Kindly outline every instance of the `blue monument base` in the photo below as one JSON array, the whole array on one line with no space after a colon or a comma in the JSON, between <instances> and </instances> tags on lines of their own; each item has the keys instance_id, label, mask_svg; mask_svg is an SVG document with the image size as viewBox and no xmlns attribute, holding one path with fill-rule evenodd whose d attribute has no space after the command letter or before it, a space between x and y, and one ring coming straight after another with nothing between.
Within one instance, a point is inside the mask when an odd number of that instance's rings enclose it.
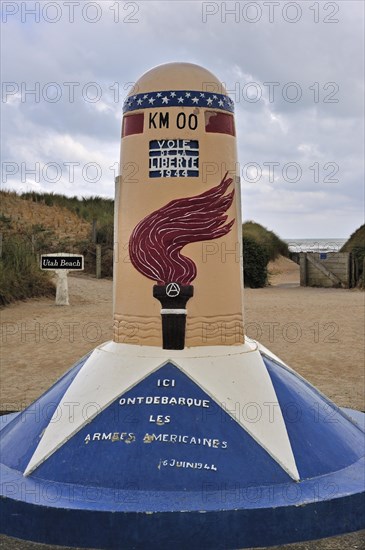
<instances>
[{"instance_id":1,"label":"blue monument base","mask_svg":"<svg viewBox=\"0 0 365 550\"><path fill-rule=\"evenodd\" d=\"M226 359L216 353L218 366L225 361L224 378L217 376L218 386L210 385L215 376L214 360L208 359L209 384L204 382L204 358L192 358L192 368L181 359L157 361L158 366L148 370L144 358L139 367L135 358L130 372L145 369L139 380L123 389L104 386L104 393L113 390L95 415L82 419L75 428L76 416L64 416L81 404L82 392L88 397L93 386L98 392L108 364L101 352L94 353L94 363L86 356L27 410L1 418L1 532L5 535L51 545L122 550L160 550L165 547L180 550L225 550L277 545L338 535L365 528L364 493L364 434L365 414L347 409L339 409L317 390L276 358L262 351L248 349L236 359ZM213 395L233 375L237 381L242 372L238 391L252 393L257 378L268 382L262 391L261 409L255 401L239 411L256 411L256 417L250 417L254 427L248 426ZM284 428L289 447L285 454L278 455L274 444ZM129 371L121 365L116 347L116 373L122 369L124 381ZM71 388L80 393L80 402L72 401ZM259 424L267 404L270 415ZM106 346L110 365L113 360L111 349ZM96 384L89 382L98 371ZM281 410L278 417L271 416L274 410ZM271 394L277 401L267 402Z\"/></svg>"},{"instance_id":2,"label":"blue monument base","mask_svg":"<svg viewBox=\"0 0 365 550\"><path fill-rule=\"evenodd\" d=\"M207 487L200 492L190 493L169 491L160 493L152 492L136 493L133 489L116 491L90 487L70 486L66 484L35 481L1 465L2 492L1 517L3 534L36 542L58 545L120 550L159 550L172 547L178 550L224 550L275 545L321 538L358 530L364 528L364 494L357 490L363 479L365 464L363 459L342 471L310 480L306 480L295 486L288 484L269 486L252 486L245 490L239 486Z\"/></svg>"}]
</instances>

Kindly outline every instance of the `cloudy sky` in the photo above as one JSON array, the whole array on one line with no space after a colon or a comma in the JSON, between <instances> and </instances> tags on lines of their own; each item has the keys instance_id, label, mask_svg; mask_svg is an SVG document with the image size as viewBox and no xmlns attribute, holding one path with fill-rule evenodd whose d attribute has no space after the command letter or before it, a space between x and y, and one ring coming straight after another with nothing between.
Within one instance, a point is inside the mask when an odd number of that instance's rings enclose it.
<instances>
[{"instance_id":1,"label":"cloudy sky","mask_svg":"<svg viewBox=\"0 0 365 550\"><path fill-rule=\"evenodd\" d=\"M112 197L119 153L122 104L133 84L144 72L156 65L173 61L185 61L199 64L210 70L224 83L236 105L236 119L244 219L252 219L274 230L283 238L345 238L363 223L364 201L364 125L364 58L364 5L363 1L230 2L169 1L80 1L2 2L2 188L22 191L35 190L83 196L96 195Z\"/></svg>"}]
</instances>

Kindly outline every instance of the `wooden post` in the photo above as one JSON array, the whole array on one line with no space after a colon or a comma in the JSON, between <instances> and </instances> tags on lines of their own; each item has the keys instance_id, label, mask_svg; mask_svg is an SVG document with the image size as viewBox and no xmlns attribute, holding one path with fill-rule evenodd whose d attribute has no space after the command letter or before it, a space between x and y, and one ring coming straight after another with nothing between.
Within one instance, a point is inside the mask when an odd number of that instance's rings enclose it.
<instances>
[{"instance_id":1,"label":"wooden post","mask_svg":"<svg viewBox=\"0 0 365 550\"><path fill-rule=\"evenodd\" d=\"M300 286L307 286L307 253L300 253L300 280Z\"/></svg>"},{"instance_id":2,"label":"wooden post","mask_svg":"<svg viewBox=\"0 0 365 550\"><path fill-rule=\"evenodd\" d=\"M345 285L345 288L351 288L352 284L351 277L351 253L347 253L346 272L346 280L344 281Z\"/></svg>"},{"instance_id":3,"label":"wooden post","mask_svg":"<svg viewBox=\"0 0 365 550\"><path fill-rule=\"evenodd\" d=\"M96 278L99 279L101 278L101 245L96 244Z\"/></svg>"},{"instance_id":4,"label":"wooden post","mask_svg":"<svg viewBox=\"0 0 365 550\"><path fill-rule=\"evenodd\" d=\"M92 224L92 242L95 243L96 243L96 238L97 224L97 220L95 219L93 219Z\"/></svg>"},{"instance_id":5,"label":"wooden post","mask_svg":"<svg viewBox=\"0 0 365 550\"><path fill-rule=\"evenodd\" d=\"M0 233L0 258L2 258L3 241L3 233Z\"/></svg>"},{"instance_id":6,"label":"wooden post","mask_svg":"<svg viewBox=\"0 0 365 550\"><path fill-rule=\"evenodd\" d=\"M356 286L355 279L355 261L354 256L351 252L349 255L350 273L350 288L354 288Z\"/></svg>"},{"instance_id":7,"label":"wooden post","mask_svg":"<svg viewBox=\"0 0 365 550\"><path fill-rule=\"evenodd\" d=\"M31 236L31 240L32 254L35 254L36 244L36 237L33 233Z\"/></svg>"}]
</instances>

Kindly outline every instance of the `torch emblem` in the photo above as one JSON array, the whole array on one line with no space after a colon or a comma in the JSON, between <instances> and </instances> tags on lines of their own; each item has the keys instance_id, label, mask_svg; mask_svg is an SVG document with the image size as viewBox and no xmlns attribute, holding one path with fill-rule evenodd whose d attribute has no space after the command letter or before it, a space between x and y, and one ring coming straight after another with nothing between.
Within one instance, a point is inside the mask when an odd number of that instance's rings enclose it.
<instances>
[{"instance_id":1,"label":"torch emblem","mask_svg":"<svg viewBox=\"0 0 365 550\"><path fill-rule=\"evenodd\" d=\"M235 220L227 221L226 212L233 202L234 190L225 194L232 183L232 178L227 178L228 171L218 185L199 195L174 200L142 219L133 230L129 243L129 253L132 264L139 272L157 283L153 289L153 294L162 304L163 349L184 349L186 313L185 305L193 293L192 281L196 278L197 268L193 260L182 254L183 247L190 243L220 238L230 232Z\"/></svg>"}]
</instances>

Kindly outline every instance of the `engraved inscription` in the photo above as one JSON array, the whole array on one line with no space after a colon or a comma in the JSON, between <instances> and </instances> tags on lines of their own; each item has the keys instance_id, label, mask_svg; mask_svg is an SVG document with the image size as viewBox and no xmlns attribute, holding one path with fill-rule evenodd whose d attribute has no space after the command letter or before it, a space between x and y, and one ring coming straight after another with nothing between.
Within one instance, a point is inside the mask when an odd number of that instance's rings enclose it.
<instances>
[{"instance_id":1,"label":"engraved inscription","mask_svg":"<svg viewBox=\"0 0 365 550\"><path fill-rule=\"evenodd\" d=\"M92 434L87 434L84 440L85 444L92 442L99 441L104 441L117 442L121 441L128 444L133 442L137 439L134 433L120 432L95 432Z\"/></svg>"},{"instance_id":2,"label":"engraved inscription","mask_svg":"<svg viewBox=\"0 0 365 550\"><path fill-rule=\"evenodd\" d=\"M150 415L149 420L149 422L155 423L158 425L163 425L169 423L170 423L171 418L170 415Z\"/></svg>"},{"instance_id":3,"label":"engraved inscription","mask_svg":"<svg viewBox=\"0 0 365 550\"><path fill-rule=\"evenodd\" d=\"M161 459L157 468L161 469L161 467L171 467L191 469L196 469L200 470L202 469L206 470L217 471L217 467L213 464L211 464L196 462L181 461L174 459L164 459L166 460Z\"/></svg>"},{"instance_id":4,"label":"engraved inscription","mask_svg":"<svg viewBox=\"0 0 365 550\"><path fill-rule=\"evenodd\" d=\"M174 387L175 385L175 380L165 379L158 379L157 384L158 387L162 386L165 387L170 387L168 386Z\"/></svg>"},{"instance_id":5,"label":"engraved inscription","mask_svg":"<svg viewBox=\"0 0 365 550\"><path fill-rule=\"evenodd\" d=\"M192 445L199 445L217 449L225 449L228 447L228 443L225 441L221 441L217 439L206 437L201 437L186 435L170 434L166 433L157 435L153 433L152 434L146 433L143 440L146 443L158 442L167 443L180 443Z\"/></svg>"},{"instance_id":6,"label":"engraved inscription","mask_svg":"<svg viewBox=\"0 0 365 550\"><path fill-rule=\"evenodd\" d=\"M121 406L126 405L137 405L142 404L153 405L157 404L168 405L177 405L191 407L198 407L209 408L209 400L188 397L160 396L139 396L137 397L120 398L119 403Z\"/></svg>"},{"instance_id":7,"label":"engraved inscription","mask_svg":"<svg viewBox=\"0 0 365 550\"><path fill-rule=\"evenodd\" d=\"M223 453L227 456L226 451L229 447L229 442L220 435L214 433L206 434L202 431L199 409L209 414L207 409L212 409L213 403L203 393L197 393L198 397L182 395L184 385L180 387L179 380L171 376L162 376L154 379L153 383L155 390L150 389L147 395L130 395L120 397L117 402L123 411L135 411L131 413L137 426L133 432L125 431L99 431L87 434L84 438L84 443L92 445L104 442L124 444L119 448L126 449L128 445L135 444L129 449L136 449L135 445L150 447L147 455L153 457L153 465L166 473L173 470L185 471L187 470L216 472ZM196 419L183 428L183 424L179 421L182 414L187 414L187 418ZM174 451L175 456L163 456L166 450ZM206 454L205 461L202 461L202 453ZM174 420L174 412L178 413ZM194 396L194 390L189 389ZM190 409L191 413L186 412Z\"/></svg>"}]
</instances>

